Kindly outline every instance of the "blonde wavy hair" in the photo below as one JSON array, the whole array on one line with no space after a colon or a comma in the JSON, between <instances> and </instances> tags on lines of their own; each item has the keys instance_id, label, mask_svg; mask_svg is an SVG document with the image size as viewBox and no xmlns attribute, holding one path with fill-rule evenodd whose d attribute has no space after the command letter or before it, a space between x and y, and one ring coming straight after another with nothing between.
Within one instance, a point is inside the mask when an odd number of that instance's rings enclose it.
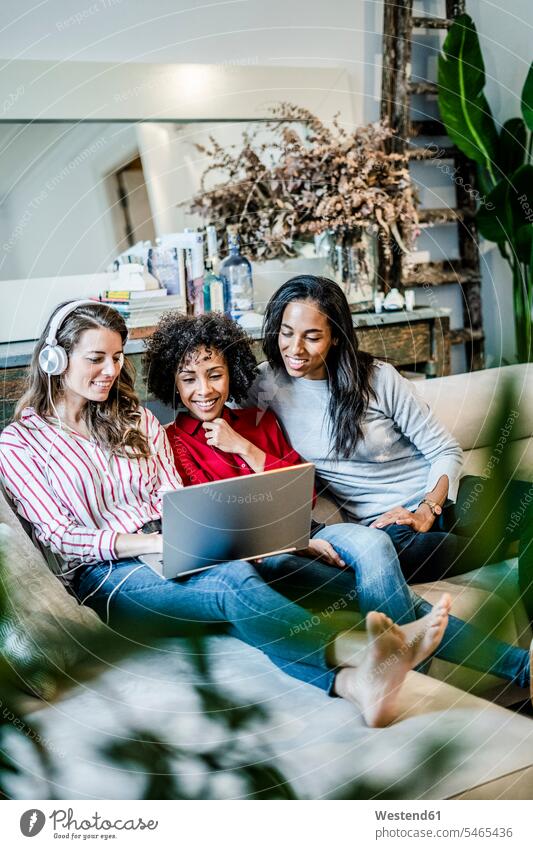
<instances>
[{"instance_id":1,"label":"blonde wavy hair","mask_svg":"<svg viewBox=\"0 0 533 849\"><path fill-rule=\"evenodd\" d=\"M134 387L135 369L129 360L125 359L124 364L106 400L102 402L88 401L84 409L86 427L91 437L103 448L118 456L150 457L151 453L147 438L140 429L141 415L139 400ZM17 405L14 416L15 420L19 420L24 409L31 406L43 419L55 416L50 400L55 404L61 397L63 390L63 375L48 377L39 366L39 355L45 344L51 322L54 316L66 304L60 304L52 314L35 347L27 378L25 390ZM102 327L118 333L125 345L128 333L124 320L118 311L107 305L96 302L82 305L64 319L56 335L57 341L65 350L68 356L75 347L86 330Z\"/></svg>"}]
</instances>

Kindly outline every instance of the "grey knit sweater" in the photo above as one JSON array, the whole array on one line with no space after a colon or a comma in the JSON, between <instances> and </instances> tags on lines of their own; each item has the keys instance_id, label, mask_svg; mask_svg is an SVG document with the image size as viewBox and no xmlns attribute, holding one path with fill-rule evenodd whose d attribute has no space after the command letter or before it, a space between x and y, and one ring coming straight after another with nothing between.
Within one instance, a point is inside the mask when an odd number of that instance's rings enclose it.
<instances>
[{"instance_id":1,"label":"grey knit sweater","mask_svg":"<svg viewBox=\"0 0 533 849\"><path fill-rule=\"evenodd\" d=\"M377 361L373 371L372 384L376 397L370 401L363 423L364 439L359 441L352 459L340 459L331 452L330 421L328 412L329 390L327 380L312 380L291 377L284 371L273 371L267 363L260 364L260 373L250 392L248 403L263 409L269 407L276 415L294 449L305 459L315 464L319 476L353 520L368 524L388 509L401 505L413 511L427 492L432 490L442 475L449 477L449 499L455 502L463 457L459 444L433 416L428 406L416 393L413 384L401 376L391 365Z\"/></svg>"}]
</instances>

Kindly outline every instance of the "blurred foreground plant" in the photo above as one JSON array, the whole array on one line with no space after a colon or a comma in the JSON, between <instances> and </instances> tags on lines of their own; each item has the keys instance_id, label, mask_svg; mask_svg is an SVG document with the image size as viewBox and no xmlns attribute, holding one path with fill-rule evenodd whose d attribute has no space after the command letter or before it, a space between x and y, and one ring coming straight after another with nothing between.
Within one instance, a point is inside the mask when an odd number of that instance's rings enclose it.
<instances>
[{"instance_id":1,"label":"blurred foreground plant","mask_svg":"<svg viewBox=\"0 0 533 849\"><path fill-rule=\"evenodd\" d=\"M237 779L239 795L280 799L295 798L292 788L280 771L270 763L272 754L261 744L254 744L252 730L265 721L267 714L262 705L237 705L212 679L205 629L184 623L183 636L176 642L199 680L191 685L196 692L204 718L217 725L216 742L193 752L190 747L173 745L151 728L140 728L123 713L120 735L100 749L109 767L126 772L132 768L145 779L140 798L155 799L216 798L220 777ZM29 639L22 633L7 595L3 572L4 552L0 551L0 798L10 798L10 780L25 773L25 763L31 764L37 755L42 775L47 782L49 798L55 798L54 785L58 763L35 715L43 695L66 695L77 685L95 678L110 667L137 656L144 658L150 650L156 650L162 641L152 633L137 628L134 641L106 627L71 626L65 631L57 621L53 630L44 618L41 632L38 622ZM27 751L27 761L10 755L13 741L17 742L16 751ZM185 775L193 770L202 779L194 789ZM106 684L99 696L106 700ZM218 630L210 627L209 635L216 634Z\"/></svg>"}]
</instances>

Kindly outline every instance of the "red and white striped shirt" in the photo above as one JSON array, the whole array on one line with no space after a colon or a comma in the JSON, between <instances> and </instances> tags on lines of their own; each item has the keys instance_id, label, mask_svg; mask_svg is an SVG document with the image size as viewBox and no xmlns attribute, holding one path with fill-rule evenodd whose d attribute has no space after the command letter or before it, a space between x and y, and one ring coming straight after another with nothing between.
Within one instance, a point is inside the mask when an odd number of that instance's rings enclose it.
<instances>
[{"instance_id":1,"label":"red and white striped shirt","mask_svg":"<svg viewBox=\"0 0 533 849\"><path fill-rule=\"evenodd\" d=\"M21 419L5 428L0 437L0 472L4 486L13 500L19 513L33 525L38 540L48 546L68 564L74 561L88 563L117 559L115 544L118 533L135 533L147 522L161 517L162 493L182 487L164 429L152 413L142 407L140 428L146 435L153 455L149 459L117 457L103 450L94 442L69 429L57 427L40 417L32 407L23 411Z\"/></svg>"}]
</instances>

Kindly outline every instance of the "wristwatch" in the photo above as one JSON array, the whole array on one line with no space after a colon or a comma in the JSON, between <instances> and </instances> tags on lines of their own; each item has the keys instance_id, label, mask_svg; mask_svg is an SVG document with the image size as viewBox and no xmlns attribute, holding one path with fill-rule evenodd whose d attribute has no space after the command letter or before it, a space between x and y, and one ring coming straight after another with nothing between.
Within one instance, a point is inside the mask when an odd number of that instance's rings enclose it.
<instances>
[{"instance_id":1,"label":"wristwatch","mask_svg":"<svg viewBox=\"0 0 533 849\"><path fill-rule=\"evenodd\" d=\"M442 513L442 506L438 503L434 501L427 498L421 500L418 506L419 508L423 504L428 505L434 517L439 517Z\"/></svg>"}]
</instances>

